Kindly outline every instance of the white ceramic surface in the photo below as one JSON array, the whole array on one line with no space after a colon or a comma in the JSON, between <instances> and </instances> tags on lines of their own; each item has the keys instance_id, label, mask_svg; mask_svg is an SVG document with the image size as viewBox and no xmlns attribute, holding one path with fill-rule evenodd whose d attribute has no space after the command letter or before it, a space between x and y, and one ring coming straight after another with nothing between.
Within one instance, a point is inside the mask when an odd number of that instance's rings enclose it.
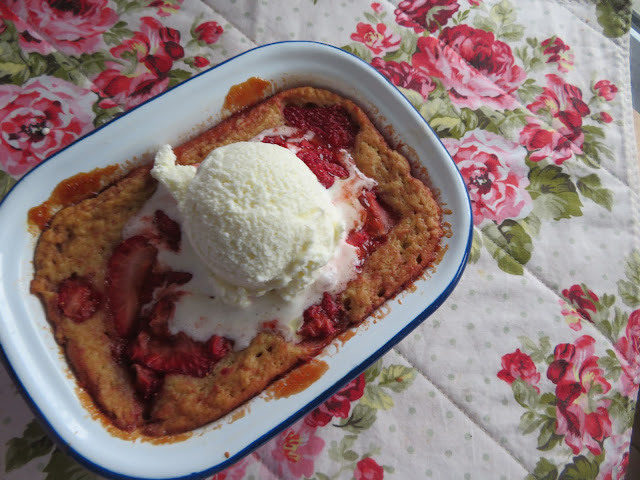
<instances>
[{"instance_id":1,"label":"white ceramic surface","mask_svg":"<svg viewBox=\"0 0 640 480\"><path fill-rule=\"evenodd\" d=\"M7 367L13 373L27 400L57 439L80 462L106 476L148 478L202 477L223 469L308 412L388 350L440 306L456 285L466 263L471 241L472 219L466 188L457 168L434 132L398 90L370 66L358 58L337 48L313 42L283 42L260 47L240 55L187 81L86 136L41 164L20 180L0 206L0 339ZM151 154L163 143L178 144L193 133L194 124L202 129L219 121L224 98L231 86L244 82L251 75L271 81L278 90L299 85L308 85L327 88L354 100L371 115L378 127L391 126L395 133L392 142L412 146L408 156L426 167L433 185L439 188L442 201L451 212L444 219L451 225L452 237L444 239L448 249L442 261L429 277L416 282L414 292L401 294L402 303L392 299L384 308L389 312L380 322L367 321L354 337L338 348L330 345L322 358L329 366L328 371L316 382L302 392L287 398L267 400L263 394L252 400L245 416L232 422L227 417L198 430L186 440L162 444L125 440L111 435L99 421L92 419L78 399L75 382L53 337L39 300L28 292L33 272L32 259L36 239L27 229L28 209L45 201L60 181L76 173Z\"/></svg>"}]
</instances>

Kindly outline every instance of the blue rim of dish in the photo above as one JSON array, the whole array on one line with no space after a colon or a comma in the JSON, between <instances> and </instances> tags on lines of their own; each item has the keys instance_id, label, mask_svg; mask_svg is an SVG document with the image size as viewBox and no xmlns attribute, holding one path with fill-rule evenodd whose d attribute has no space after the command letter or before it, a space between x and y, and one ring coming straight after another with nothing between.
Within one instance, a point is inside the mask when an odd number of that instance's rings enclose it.
<instances>
[{"instance_id":1,"label":"blue rim of dish","mask_svg":"<svg viewBox=\"0 0 640 480\"><path fill-rule=\"evenodd\" d=\"M252 452L271 438L291 425L321 404L387 352L404 338L442 305L457 285L466 267L469 258L473 235L473 217L469 194L465 187L466 204L470 221L464 253L457 270L445 289L419 314L401 330L376 351L318 396L270 430L227 459L208 469L178 477L167 477L162 480L196 480L219 472L229 467ZM16 182L0 203L0 208L18 185L42 165L50 161L67 149L87 138L116 121L177 88L202 75L208 74L225 64L252 52L277 45L286 44L312 44L333 49L354 58L371 69L388 83L418 114L428 129L432 131L445 152L447 151L440 139L428 123L396 86L363 59L347 51L335 46L315 41L282 41L262 45L246 51L226 60L207 70L196 74L188 79L131 109L81 137L38 164ZM93 462L78 452L59 435L26 390L5 354L4 348L0 343L0 359L25 400L49 435L62 450L88 469L105 477L120 480L150 480L150 477L130 476L115 472ZM463 185L465 181L456 166L456 171Z\"/></svg>"}]
</instances>

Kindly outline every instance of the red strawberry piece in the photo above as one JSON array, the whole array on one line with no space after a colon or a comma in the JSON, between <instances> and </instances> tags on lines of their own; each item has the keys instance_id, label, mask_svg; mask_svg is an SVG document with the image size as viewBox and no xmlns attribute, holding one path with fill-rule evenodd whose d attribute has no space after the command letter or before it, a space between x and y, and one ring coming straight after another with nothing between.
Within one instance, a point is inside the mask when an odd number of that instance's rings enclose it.
<instances>
[{"instance_id":1,"label":"red strawberry piece","mask_svg":"<svg viewBox=\"0 0 640 480\"><path fill-rule=\"evenodd\" d=\"M344 107L340 105L335 105L327 107L322 107L315 105L304 107L290 105L285 107L284 112L285 119L290 125L307 130L311 130L315 133L320 136L330 145L337 148L348 148L352 146L358 131L358 127Z\"/></svg>"},{"instance_id":2,"label":"red strawberry piece","mask_svg":"<svg viewBox=\"0 0 640 480\"><path fill-rule=\"evenodd\" d=\"M219 360L232 350L233 346L233 342L227 338L220 336L214 335L206 342L207 349L212 359L216 361Z\"/></svg>"},{"instance_id":3,"label":"red strawberry piece","mask_svg":"<svg viewBox=\"0 0 640 480\"><path fill-rule=\"evenodd\" d=\"M371 237L368 233L362 230L357 231L353 230L347 235L346 242L351 245L357 247L363 247L366 243L370 241Z\"/></svg>"},{"instance_id":4,"label":"red strawberry piece","mask_svg":"<svg viewBox=\"0 0 640 480\"><path fill-rule=\"evenodd\" d=\"M130 345L129 354L132 362L141 364L158 372L183 374L198 377L205 377L209 372L214 362L207 350L205 343L194 341L182 333L168 339L152 337L145 331L141 331L136 338Z\"/></svg>"},{"instance_id":5,"label":"red strawberry piece","mask_svg":"<svg viewBox=\"0 0 640 480\"><path fill-rule=\"evenodd\" d=\"M367 190L360 195L359 200L362 205L366 208L367 212L364 228L365 231L374 238L386 235L391 228L393 223L390 216L378 201L376 195L371 191Z\"/></svg>"},{"instance_id":6,"label":"red strawberry piece","mask_svg":"<svg viewBox=\"0 0 640 480\"><path fill-rule=\"evenodd\" d=\"M154 335L162 337L169 337L170 335L168 324L175 314L175 304L173 295L169 295L164 297L163 297L155 303L149 315L149 327Z\"/></svg>"},{"instance_id":7,"label":"red strawberry piece","mask_svg":"<svg viewBox=\"0 0 640 480\"><path fill-rule=\"evenodd\" d=\"M160 272L152 272L145 283L141 292L140 303L143 304L149 303L153 298L154 291L158 289L167 287L171 285L182 285L190 281L192 277L191 273L186 272L166 271Z\"/></svg>"},{"instance_id":8,"label":"red strawberry piece","mask_svg":"<svg viewBox=\"0 0 640 480\"><path fill-rule=\"evenodd\" d=\"M326 314L332 321L336 321L337 318L341 311L341 307L339 303L338 303L326 292L325 292L321 301L320 305Z\"/></svg>"},{"instance_id":9,"label":"red strawberry piece","mask_svg":"<svg viewBox=\"0 0 640 480\"><path fill-rule=\"evenodd\" d=\"M116 332L119 336L124 337L133 335L137 329L137 319L141 306L141 294L144 286L152 270L158 250L143 236L134 236L123 241L115 248L108 262L107 269L107 282L108 304Z\"/></svg>"},{"instance_id":10,"label":"red strawberry piece","mask_svg":"<svg viewBox=\"0 0 640 480\"><path fill-rule=\"evenodd\" d=\"M61 282L58 288L58 293L57 304L63 314L77 323L81 323L91 317L98 309L102 300L102 296L86 278L74 275Z\"/></svg>"},{"instance_id":11,"label":"red strawberry piece","mask_svg":"<svg viewBox=\"0 0 640 480\"><path fill-rule=\"evenodd\" d=\"M176 251L180 250L181 232L180 225L161 210L156 210L154 214L154 218L153 220L154 224L171 250Z\"/></svg>"},{"instance_id":12,"label":"red strawberry piece","mask_svg":"<svg viewBox=\"0 0 640 480\"><path fill-rule=\"evenodd\" d=\"M337 324L338 318L342 310L340 305L325 291L320 304L314 305L306 309L303 314L303 326L299 329L298 334L306 338L323 338L337 333Z\"/></svg>"},{"instance_id":13,"label":"red strawberry piece","mask_svg":"<svg viewBox=\"0 0 640 480\"><path fill-rule=\"evenodd\" d=\"M302 149L296 155L302 160L316 176L321 184L326 188L330 188L333 184L336 177L343 178L347 178L349 174L345 167L336 162L335 158L329 150L325 149Z\"/></svg>"},{"instance_id":14,"label":"red strawberry piece","mask_svg":"<svg viewBox=\"0 0 640 480\"><path fill-rule=\"evenodd\" d=\"M282 135L277 135L279 136L267 136L263 137L262 142L265 143L278 145L286 148L287 145L286 140Z\"/></svg>"},{"instance_id":15,"label":"red strawberry piece","mask_svg":"<svg viewBox=\"0 0 640 480\"><path fill-rule=\"evenodd\" d=\"M145 399L149 399L158 392L162 385L164 378L162 374L139 364L133 364L134 382L134 386L137 392Z\"/></svg>"}]
</instances>

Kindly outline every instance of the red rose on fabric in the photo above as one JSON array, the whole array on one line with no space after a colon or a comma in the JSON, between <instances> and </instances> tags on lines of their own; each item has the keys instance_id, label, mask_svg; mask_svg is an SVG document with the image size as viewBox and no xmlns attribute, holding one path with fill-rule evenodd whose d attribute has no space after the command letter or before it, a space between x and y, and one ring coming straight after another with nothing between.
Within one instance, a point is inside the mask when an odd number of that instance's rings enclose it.
<instances>
[{"instance_id":1,"label":"red rose on fabric","mask_svg":"<svg viewBox=\"0 0 640 480\"><path fill-rule=\"evenodd\" d=\"M429 93L435 89L436 85L432 78L420 70L416 69L406 62L384 61L381 57L376 57L371 61L371 65L388 79L396 86L413 90L421 94L425 101L428 99Z\"/></svg>"},{"instance_id":2,"label":"red rose on fabric","mask_svg":"<svg viewBox=\"0 0 640 480\"><path fill-rule=\"evenodd\" d=\"M181 6L181 3L185 0L177 0L178 2L177 4L175 0L152 0L148 5L149 7L153 7L157 8L157 12L158 16L164 17L169 16L179 10Z\"/></svg>"},{"instance_id":3,"label":"red rose on fabric","mask_svg":"<svg viewBox=\"0 0 640 480\"><path fill-rule=\"evenodd\" d=\"M222 27L218 23L214 21L208 21L210 22L205 22L199 25L194 31L198 40L201 40L210 45L216 43L224 31Z\"/></svg>"},{"instance_id":4,"label":"red rose on fabric","mask_svg":"<svg viewBox=\"0 0 640 480\"><path fill-rule=\"evenodd\" d=\"M607 101L610 101L614 99L618 91L618 88L608 80L600 80L594 85L594 89L597 91L598 95Z\"/></svg>"},{"instance_id":5,"label":"red rose on fabric","mask_svg":"<svg viewBox=\"0 0 640 480\"><path fill-rule=\"evenodd\" d=\"M480 225L486 218L500 224L505 220L522 218L528 215L532 208L532 200L526 188L529 184L527 167L525 161L525 152L520 146L498 135L482 130L468 132L461 140L443 139L443 143L453 158L465 181L471 199L475 225Z\"/></svg>"},{"instance_id":6,"label":"red rose on fabric","mask_svg":"<svg viewBox=\"0 0 640 480\"><path fill-rule=\"evenodd\" d=\"M613 120L612 116L606 112L600 112L599 119L599 121L606 123L611 123Z\"/></svg>"},{"instance_id":7,"label":"red rose on fabric","mask_svg":"<svg viewBox=\"0 0 640 480\"><path fill-rule=\"evenodd\" d=\"M609 400L602 398L611 388L597 362L599 358L593 354L595 341L591 336L582 336L572 344L558 344L554 350L554 359L547 369L547 378L556 385L556 433L565 436L565 441L576 455L585 447L595 455L599 455L602 451L601 442L611 434L611 423L608 412Z\"/></svg>"},{"instance_id":8,"label":"red rose on fabric","mask_svg":"<svg viewBox=\"0 0 640 480\"><path fill-rule=\"evenodd\" d=\"M380 3L375 2L371 4L371 6L372 10L377 13L381 13L383 9Z\"/></svg>"},{"instance_id":9,"label":"red rose on fabric","mask_svg":"<svg viewBox=\"0 0 640 480\"><path fill-rule=\"evenodd\" d=\"M114 57L124 60L120 62L104 62L108 68L100 73L93 81L102 99L99 105L103 108L110 108L120 105L127 109L131 108L159 94L167 88L169 81L169 74L173 66L173 61L184 57L184 50L180 43L180 32L174 29L165 27L157 20L151 17L142 17L140 31L135 33L133 37L124 41L119 45L109 50ZM133 58L134 70L128 63L123 61Z\"/></svg>"},{"instance_id":10,"label":"red rose on fabric","mask_svg":"<svg viewBox=\"0 0 640 480\"><path fill-rule=\"evenodd\" d=\"M505 43L496 39L493 33L463 25L444 28L438 38L431 36L418 38L417 49L411 60L414 68L422 70L428 75L439 78L448 91L451 102L460 107L475 109L485 106L501 110L516 108L518 102L514 94L526 77L525 71L515 63L511 48Z\"/></svg>"},{"instance_id":11,"label":"red rose on fabric","mask_svg":"<svg viewBox=\"0 0 640 480\"><path fill-rule=\"evenodd\" d=\"M586 292L581 285L574 285L567 289L562 290L562 294L575 309L579 313L581 317L591 322L591 316L589 312L598 312L594 302L598 302L599 300L598 296L593 291L586 289Z\"/></svg>"},{"instance_id":12,"label":"red rose on fabric","mask_svg":"<svg viewBox=\"0 0 640 480\"><path fill-rule=\"evenodd\" d=\"M95 98L91 91L60 79L47 76L41 76L30 80L20 87L13 85L0 85L0 161L5 171L14 176L22 175L46 158L93 129L93 120L92 107Z\"/></svg>"},{"instance_id":13,"label":"red rose on fabric","mask_svg":"<svg viewBox=\"0 0 640 480\"><path fill-rule=\"evenodd\" d=\"M582 130L582 118L591 113L589 108L582 98L582 92L578 87L564 82L562 78L554 74L548 74L547 79L547 86L543 88L543 93L533 102L527 106L530 111L539 115L538 117L527 117L528 123L520 133L520 144L525 146L530 152L529 160L536 162L550 157L558 166L574 155L583 153L582 148L584 137Z\"/></svg>"},{"instance_id":14,"label":"red rose on fabric","mask_svg":"<svg viewBox=\"0 0 640 480\"><path fill-rule=\"evenodd\" d=\"M575 56L571 53L569 53L570 47L563 42L560 38L555 36L544 40L540 45L544 47L543 54L548 56L546 63L557 63L559 71L565 73L569 71L569 67L573 66Z\"/></svg>"},{"instance_id":15,"label":"red rose on fabric","mask_svg":"<svg viewBox=\"0 0 640 480\"><path fill-rule=\"evenodd\" d=\"M636 310L631 313L626 327L625 336L621 337L616 344L616 347L622 356L621 363L623 370L621 377L621 381L623 389L623 393L630 398L636 398L638 389L638 385L640 382L640 310Z\"/></svg>"},{"instance_id":16,"label":"red rose on fabric","mask_svg":"<svg viewBox=\"0 0 640 480\"><path fill-rule=\"evenodd\" d=\"M354 472L354 476L355 480L382 480L384 477L384 470L372 457L368 457L361 460L356 464L356 468Z\"/></svg>"},{"instance_id":17,"label":"red rose on fabric","mask_svg":"<svg viewBox=\"0 0 640 480\"><path fill-rule=\"evenodd\" d=\"M83 53L94 53L105 46L101 35L111 28L118 20L118 15L109 5L109 0L82 0L70 2L63 2L47 0L12 0L10 8L14 14L23 20L29 29L20 33L20 46L27 51L37 51L44 54L50 52L41 50L44 48L48 50L48 44L60 52L71 55L79 55ZM41 42L44 37L48 43ZM35 43L29 39L36 39Z\"/></svg>"},{"instance_id":18,"label":"red rose on fabric","mask_svg":"<svg viewBox=\"0 0 640 480\"><path fill-rule=\"evenodd\" d=\"M516 349L513 353L507 354L502 357L502 369L497 373L497 377L511 385L515 379L519 378L535 388L539 393L539 389L536 385L540 379L540 374L530 356L520 351L520 349Z\"/></svg>"},{"instance_id":19,"label":"red rose on fabric","mask_svg":"<svg viewBox=\"0 0 640 480\"><path fill-rule=\"evenodd\" d=\"M399 34L395 33L384 24L380 23L373 27L372 25L364 23L358 23L356 33L351 34L350 38L355 41L361 42L376 55L378 55L397 50L399 48L402 38Z\"/></svg>"},{"instance_id":20,"label":"red rose on fabric","mask_svg":"<svg viewBox=\"0 0 640 480\"><path fill-rule=\"evenodd\" d=\"M352 402L361 398L364 392L365 382L364 374L361 374L353 380L323 404L308 415L305 420L306 424L314 427L327 425L331 421L333 417L346 418L349 416L351 404Z\"/></svg>"},{"instance_id":21,"label":"red rose on fabric","mask_svg":"<svg viewBox=\"0 0 640 480\"><path fill-rule=\"evenodd\" d=\"M457 0L406 0L399 3L397 9L395 10L396 22L400 25L411 28L417 33L423 32L425 29L433 33L441 27L445 25L452 16L458 11L459 7Z\"/></svg>"},{"instance_id":22,"label":"red rose on fabric","mask_svg":"<svg viewBox=\"0 0 640 480\"><path fill-rule=\"evenodd\" d=\"M202 68L207 66L210 64L209 60L203 57L199 56L195 56L194 59L193 64L198 68Z\"/></svg>"}]
</instances>

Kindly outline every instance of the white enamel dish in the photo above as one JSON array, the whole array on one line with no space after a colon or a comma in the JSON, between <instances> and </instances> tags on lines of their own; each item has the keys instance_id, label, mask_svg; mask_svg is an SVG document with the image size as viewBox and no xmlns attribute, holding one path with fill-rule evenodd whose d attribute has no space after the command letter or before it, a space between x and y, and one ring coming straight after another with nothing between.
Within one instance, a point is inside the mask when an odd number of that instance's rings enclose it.
<instances>
[{"instance_id":1,"label":"white enamel dish","mask_svg":"<svg viewBox=\"0 0 640 480\"><path fill-rule=\"evenodd\" d=\"M358 58L337 48L313 42L283 42L256 48L196 76L84 137L41 164L20 180L0 205L0 338L5 364L30 405L60 445L84 465L107 477L149 479L200 478L224 469L314 408L392 347L439 307L455 287L465 267L471 243L472 219L469 200L465 185L455 165L436 135L413 107L397 89L370 66ZM230 88L254 76L270 81L278 90L299 85L308 85L330 89L357 102L368 113L383 132L394 131L392 143L412 147L405 154L425 167L448 212L444 220L451 225L451 236L445 240L447 250L441 262L426 278L417 281L411 292L402 294L402 301L392 300L385 306L386 316L380 321L369 321L339 348L329 346L322 359L329 367L322 377L303 391L287 398L268 399L262 394L250 402L244 416L233 421L225 418L199 429L185 440L162 443L126 440L110 434L101 421L92 417L79 400L76 383L54 338L39 299L29 293L29 284L33 274L32 260L36 239L27 229L28 209L45 201L59 182L77 173L148 155L164 143L179 144L192 134L194 126L209 126L219 122L224 99Z\"/></svg>"}]
</instances>

